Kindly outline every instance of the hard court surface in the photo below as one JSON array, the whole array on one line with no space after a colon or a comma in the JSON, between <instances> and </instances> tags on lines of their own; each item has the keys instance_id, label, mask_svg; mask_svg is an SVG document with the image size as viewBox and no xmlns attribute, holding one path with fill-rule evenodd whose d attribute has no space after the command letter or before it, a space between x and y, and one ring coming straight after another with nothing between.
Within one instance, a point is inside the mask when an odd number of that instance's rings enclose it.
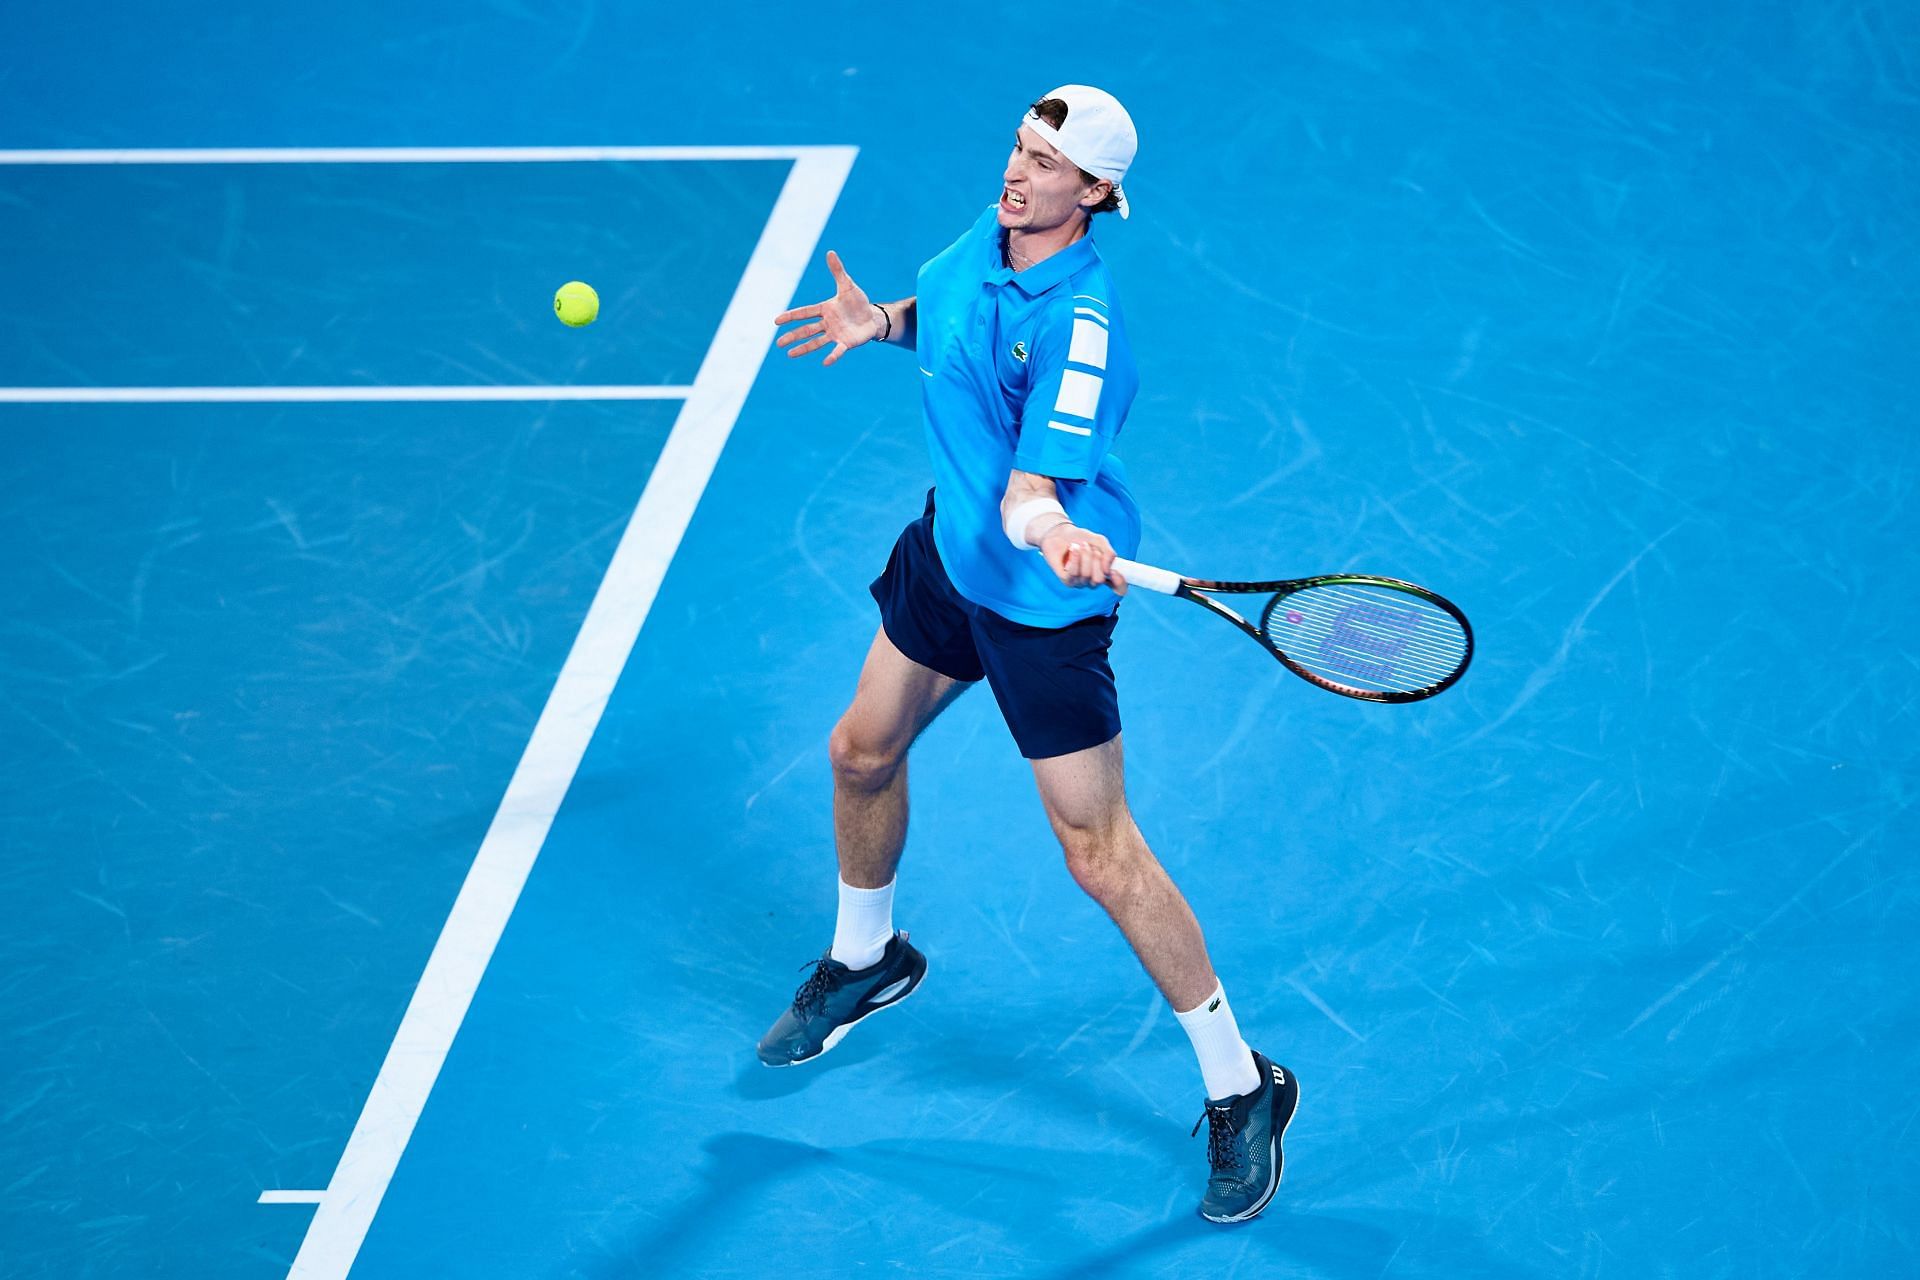
<instances>
[{"instance_id":1,"label":"hard court surface","mask_svg":"<svg viewBox=\"0 0 1920 1280\"><path fill-rule=\"evenodd\" d=\"M1916 1268L1916 588L1920 110L1913 9L1877 3L1240 7L793 8L519 3L257 9L24 2L0 51L0 665L0 1271L11 1277L1175 1276L1600 1277L1894 1276ZM876 622L865 588L929 482L911 354L863 350L830 371L769 356L774 309L826 294L825 248L887 298L991 201L1021 107L1076 79L1112 89L1141 126L1130 222L1101 221L1144 383L1120 446L1147 514L1144 558L1213 577L1379 571L1435 585L1475 618L1481 653L1463 684L1428 705L1372 708L1315 692L1193 608L1129 599L1115 642L1135 814L1197 912L1248 1039L1304 1080L1283 1189L1263 1219L1229 1230L1199 1220L1201 1088L1187 1043L1113 928L1071 882L989 696L967 695L919 743L898 917L932 961L924 989L808 1069L765 1071L751 1049L832 931L827 740ZM547 300L570 277L602 290L600 322L564 330ZM150 148L321 148L305 157L130 157ZM510 159L503 148L701 148L594 159ZM439 147L503 154L371 161L324 149Z\"/></svg>"}]
</instances>

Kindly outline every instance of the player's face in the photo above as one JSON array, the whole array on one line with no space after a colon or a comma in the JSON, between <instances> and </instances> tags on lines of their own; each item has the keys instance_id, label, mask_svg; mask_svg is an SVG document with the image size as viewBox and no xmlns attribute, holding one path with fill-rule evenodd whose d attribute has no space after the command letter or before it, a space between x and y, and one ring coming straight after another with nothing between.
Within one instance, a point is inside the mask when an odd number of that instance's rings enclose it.
<instances>
[{"instance_id":1,"label":"player's face","mask_svg":"<svg viewBox=\"0 0 1920 1280\"><path fill-rule=\"evenodd\" d=\"M1003 228L1037 231L1053 230L1067 223L1078 208L1089 208L1105 197L1107 183L1085 186L1078 167L1032 130L1023 126L1019 130L1002 179L1004 184L998 208L998 222Z\"/></svg>"}]
</instances>

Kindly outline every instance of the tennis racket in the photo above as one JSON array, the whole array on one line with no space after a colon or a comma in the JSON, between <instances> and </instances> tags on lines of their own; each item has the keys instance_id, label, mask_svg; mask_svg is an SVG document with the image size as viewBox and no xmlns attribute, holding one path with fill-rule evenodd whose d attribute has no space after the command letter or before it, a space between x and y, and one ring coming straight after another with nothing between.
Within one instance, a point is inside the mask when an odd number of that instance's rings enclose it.
<instances>
[{"instance_id":1,"label":"tennis racket","mask_svg":"<svg viewBox=\"0 0 1920 1280\"><path fill-rule=\"evenodd\" d=\"M1227 620L1263 646L1289 670L1317 687L1349 697L1372 702L1405 703L1432 697L1458 682L1472 658L1474 643L1471 626L1462 611L1447 599L1418 585L1386 577L1340 574L1267 582L1222 582L1185 577L1161 568L1117 558L1111 564L1131 586L1188 600ZM1226 594L1270 595L1255 624L1212 597Z\"/></svg>"}]
</instances>

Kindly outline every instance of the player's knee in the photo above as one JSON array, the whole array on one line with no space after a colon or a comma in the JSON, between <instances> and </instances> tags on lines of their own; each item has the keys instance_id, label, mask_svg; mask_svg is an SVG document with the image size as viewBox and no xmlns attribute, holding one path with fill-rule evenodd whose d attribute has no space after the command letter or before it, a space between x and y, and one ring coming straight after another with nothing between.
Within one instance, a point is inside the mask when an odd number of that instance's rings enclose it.
<instances>
[{"instance_id":1,"label":"player's knee","mask_svg":"<svg viewBox=\"0 0 1920 1280\"><path fill-rule=\"evenodd\" d=\"M898 771L902 758L901 754L883 746L877 747L864 739L843 719L829 737L829 756L837 783L863 791L877 791L888 785Z\"/></svg>"},{"instance_id":2,"label":"player's knee","mask_svg":"<svg viewBox=\"0 0 1920 1280\"><path fill-rule=\"evenodd\" d=\"M1097 900L1104 902L1118 894L1124 893L1133 880L1135 869L1130 847L1120 826L1108 822L1081 824L1058 821L1056 830L1069 872L1084 891Z\"/></svg>"}]
</instances>

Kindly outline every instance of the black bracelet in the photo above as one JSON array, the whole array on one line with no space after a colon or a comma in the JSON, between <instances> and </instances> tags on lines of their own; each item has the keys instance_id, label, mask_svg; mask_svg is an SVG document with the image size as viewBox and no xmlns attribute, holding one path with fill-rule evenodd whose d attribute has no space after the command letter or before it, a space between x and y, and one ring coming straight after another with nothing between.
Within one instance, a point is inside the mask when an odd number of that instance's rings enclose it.
<instances>
[{"instance_id":1,"label":"black bracelet","mask_svg":"<svg viewBox=\"0 0 1920 1280\"><path fill-rule=\"evenodd\" d=\"M889 340L892 326L891 316L883 304L873 304L880 310L887 323L887 327L879 339L883 343Z\"/></svg>"}]
</instances>

